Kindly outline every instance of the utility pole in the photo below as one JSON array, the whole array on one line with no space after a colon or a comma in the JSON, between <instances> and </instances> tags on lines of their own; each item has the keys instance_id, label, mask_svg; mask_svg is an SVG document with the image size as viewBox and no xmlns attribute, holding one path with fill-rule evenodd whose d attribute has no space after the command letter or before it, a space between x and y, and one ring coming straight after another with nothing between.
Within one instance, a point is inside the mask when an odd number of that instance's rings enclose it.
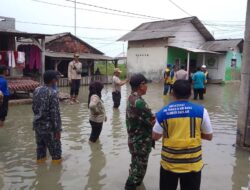
<instances>
[{"instance_id":1,"label":"utility pole","mask_svg":"<svg viewBox=\"0 0 250 190\"><path fill-rule=\"evenodd\" d=\"M75 0L74 5L74 22L75 22L74 27L75 37L76 35L76 13L77 9L76 8L76 0Z\"/></svg>"},{"instance_id":2,"label":"utility pole","mask_svg":"<svg viewBox=\"0 0 250 190\"><path fill-rule=\"evenodd\" d=\"M239 112L237 128L237 145L240 146L250 147L250 0L248 0L247 3L247 9L245 27L245 38L244 42L243 59L243 63L241 67L241 78L240 95L240 99Z\"/></svg>"}]
</instances>

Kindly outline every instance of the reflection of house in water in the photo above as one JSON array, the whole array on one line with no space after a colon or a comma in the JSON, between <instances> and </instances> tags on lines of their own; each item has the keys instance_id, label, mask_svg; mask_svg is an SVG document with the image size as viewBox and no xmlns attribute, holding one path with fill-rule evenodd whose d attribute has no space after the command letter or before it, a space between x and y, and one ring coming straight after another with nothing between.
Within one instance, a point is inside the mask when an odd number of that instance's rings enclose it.
<instances>
[{"instance_id":1,"label":"reflection of house in water","mask_svg":"<svg viewBox=\"0 0 250 190\"><path fill-rule=\"evenodd\" d=\"M241 65L242 39L232 40L215 40L213 36L197 17L189 17L187 18L144 23L119 39L121 41L128 41L127 62L128 73L139 72L145 73L147 77L152 80L158 80L162 78L162 74L167 64L178 65L185 65L187 69L190 73L194 72L197 67L206 64L208 68L210 78L217 81L231 80L237 78L238 74L237 73ZM236 64L236 69L233 69L234 73L228 78L228 72L232 70L231 68L228 68L228 60L232 61L232 66L235 66L233 58L232 59L233 51L237 61ZM208 44L214 44L218 43L220 48Z\"/></svg>"}]
</instances>

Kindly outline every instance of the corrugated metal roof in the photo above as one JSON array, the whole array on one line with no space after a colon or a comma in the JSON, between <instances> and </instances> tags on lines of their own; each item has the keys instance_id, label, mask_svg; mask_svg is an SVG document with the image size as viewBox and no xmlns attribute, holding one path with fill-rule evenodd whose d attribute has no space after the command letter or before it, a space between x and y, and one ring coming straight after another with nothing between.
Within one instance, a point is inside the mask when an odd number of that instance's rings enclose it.
<instances>
[{"instance_id":1,"label":"corrugated metal roof","mask_svg":"<svg viewBox=\"0 0 250 190\"><path fill-rule=\"evenodd\" d=\"M186 18L170 20L166 20L153 22L144 23L139 26L119 39L118 41L133 41L151 39L158 39L163 38L174 37L176 32L177 32L182 28L183 24L190 23L192 23L194 26L201 34L206 40L214 40L214 38L211 34L197 17L188 17Z\"/></svg>"},{"instance_id":2,"label":"corrugated metal roof","mask_svg":"<svg viewBox=\"0 0 250 190\"><path fill-rule=\"evenodd\" d=\"M13 29L0 29L0 34L4 34L12 36L23 37L37 37L42 38L46 36L49 36L49 34L33 33L24 32Z\"/></svg>"},{"instance_id":3,"label":"corrugated metal roof","mask_svg":"<svg viewBox=\"0 0 250 190\"><path fill-rule=\"evenodd\" d=\"M203 44L200 48L201 49L212 51L225 52L230 50L230 48L234 48L238 46L242 43L243 43L243 39L224 39L222 40L208 41Z\"/></svg>"},{"instance_id":4,"label":"corrugated metal roof","mask_svg":"<svg viewBox=\"0 0 250 190\"><path fill-rule=\"evenodd\" d=\"M191 52L198 53L207 53L216 54L220 54L220 53L212 51L210 51L201 49L186 47L174 46L170 46L168 47L173 47L183 49Z\"/></svg>"},{"instance_id":5,"label":"corrugated metal roof","mask_svg":"<svg viewBox=\"0 0 250 190\"><path fill-rule=\"evenodd\" d=\"M64 32L66 33L60 33L49 36L46 37L45 42L46 43L48 43L61 37L72 34L68 32Z\"/></svg>"},{"instance_id":6,"label":"corrugated metal roof","mask_svg":"<svg viewBox=\"0 0 250 190\"><path fill-rule=\"evenodd\" d=\"M83 53L81 53L79 58L82 59L100 60L113 60L113 58L111 57L99 54ZM45 53L45 57L46 56L54 58L68 58L73 59L74 55L73 53L69 53L57 52L50 52L46 51Z\"/></svg>"},{"instance_id":7,"label":"corrugated metal roof","mask_svg":"<svg viewBox=\"0 0 250 190\"><path fill-rule=\"evenodd\" d=\"M47 44L53 43L53 41L68 35L71 36L71 37L76 39L90 48L94 49L97 52L101 54L105 54L104 53L97 49L81 39L74 35L69 32L65 32L67 33L62 33L56 34L46 37L45 42Z\"/></svg>"}]
</instances>

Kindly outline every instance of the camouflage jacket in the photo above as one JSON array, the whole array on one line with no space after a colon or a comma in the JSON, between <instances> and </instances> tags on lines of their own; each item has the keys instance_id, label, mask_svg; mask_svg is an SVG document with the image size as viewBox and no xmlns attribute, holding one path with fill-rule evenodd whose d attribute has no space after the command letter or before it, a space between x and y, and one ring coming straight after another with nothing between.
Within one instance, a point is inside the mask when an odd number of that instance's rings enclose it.
<instances>
[{"instance_id":1,"label":"camouflage jacket","mask_svg":"<svg viewBox=\"0 0 250 190\"><path fill-rule=\"evenodd\" d=\"M126 117L126 123L128 135L128 143L130 148L130 152L150 152L152 147L152 131L153 125L152 120L154 120L154 116L149 108L147 104L142 97L138 96L138 94L134 92L129 96L127 104Z\"/></svg>"},{"instance_id":2,"label":"camouflage jacket","mask_svg":"<svg viewBox=\"0 0 250 190\"><path fill-rule=\"evenodd\" d=\"M62 130L61 125L62 125L61 120L59 105L59 102L57 94L53 89L46 86L41 86L43 87L39 87L34 91L33 96L33 102L32 109L34 114L33 125L33 130L34 130L39 133L57 132Z\"/></svg>"}]
</instances>

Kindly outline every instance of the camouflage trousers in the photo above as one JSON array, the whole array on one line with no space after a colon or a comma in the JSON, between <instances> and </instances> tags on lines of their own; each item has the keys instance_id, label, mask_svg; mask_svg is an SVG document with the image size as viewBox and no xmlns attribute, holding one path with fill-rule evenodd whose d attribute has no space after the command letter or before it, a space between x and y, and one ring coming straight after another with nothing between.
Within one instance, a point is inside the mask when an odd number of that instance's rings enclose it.
<instances>
[{"instance_id":1,"label":"camouflage trousers","mask_svg":"<svg viewBox=\"0 0 250 190\"><path fill-rule=\"evenodd\" d=\"M36 132L36 136L37 152L37 160L39 160L45 158L47 155L47 149L48 149L50 154L52 158L52 160L56 160L61 159L61 152L62 154L61 145L61 141L54 138L54 134L53 132L44 134L40 134Z\"/></svg>"},{"instance_id":2,"label":"camouflage trousers","mask_svg":"<svg viewBox=\"0 0 250 190\"><path fill-rule=\"evenodd\" d=\"M145 153L147 154L131 154L131 161L129 173L129 176L126 183L128 185L134 185L139 186L143 181L144 177L146 173L148 161L149 155L149 153Z\"/></svg>"}]
</instances>

